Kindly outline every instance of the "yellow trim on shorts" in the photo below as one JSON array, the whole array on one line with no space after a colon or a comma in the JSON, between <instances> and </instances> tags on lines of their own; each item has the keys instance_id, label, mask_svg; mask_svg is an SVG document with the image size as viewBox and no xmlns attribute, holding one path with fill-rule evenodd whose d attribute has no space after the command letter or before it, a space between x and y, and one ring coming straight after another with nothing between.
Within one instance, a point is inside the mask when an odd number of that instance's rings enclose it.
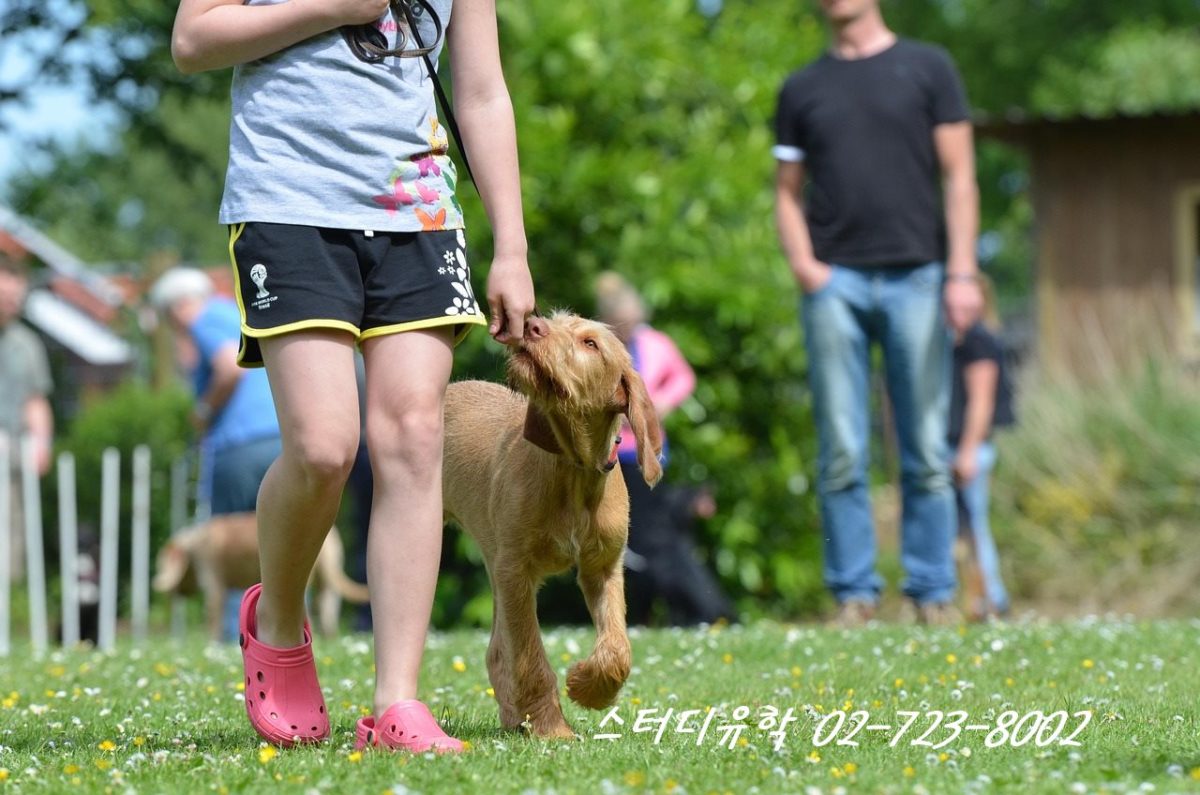
<instances>
[{"instance_id":1,"label":"yellow trim on shorts","mask_svg":"<svg viewBox=\"0 0 1200 795\"><path fill-rule=\"evenodd\" d=\"M235 224L230 227L229 254L230 261L233 271L233 279L235 298L241 317L243 327L246 323L246 314L240 288L240 276L234 251L235 244L245 230L246 222Z\"/></svg>"},{"instance_id":2,"label":"yellow trim on shorts","mask_svg":"<svg viewBox=\"0 0 1200 795\"><path fill-rule=\"evenodd\" d=\"M455 335L454 345L462 342L469 332L472 325L487 325L486 319L481 315L448 315L439 317L369 328L359 333L359 341L375 337L422 329L433 328L448 325L460 325L464 326Z\"/></svg>"},{"instance_id":3,"label":"yellow trim on shorts","mask_svg":"<svg viewBox=\"0 0 1200 795\"><path fill-rule=\"evenodd\" d=\"M241 329L242 333L248 337L259 339L267 338L297 331L319 329L347 331L357 338L361 335L359 328L348 322L334 319L311 319L260 329L251 328L243 322Z\"/></svg>"}]
</instances>

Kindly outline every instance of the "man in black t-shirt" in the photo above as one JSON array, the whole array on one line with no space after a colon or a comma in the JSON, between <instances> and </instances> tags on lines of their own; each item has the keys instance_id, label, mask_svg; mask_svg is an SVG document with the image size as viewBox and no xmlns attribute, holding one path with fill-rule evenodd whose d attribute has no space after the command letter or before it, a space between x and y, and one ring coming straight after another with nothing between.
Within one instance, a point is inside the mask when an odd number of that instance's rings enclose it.
<instances>
[{"instance_id":1,"label":"man in black t-shirt","mask_svg":"<svg viewBox=\"0 0 1200 795\"><path fill-rule=\"evenodd\" d=\"M944 306L978 314L981 302L974 251L978 220L972 134L965 94L950 57L938 48L897 37L884 24L877 0L820 0L834 37L830 51L786 80L780 92L776 122L776 218L782 247L803 294L802 311L820 451L818 484L825 540L824 580L839 603L839 623L860 624L872 617L883 583L875 569L875 536L867 488L869 349L873 343L882 346L901 454L902 521L901 558L907 576L903 589L919 620L932 624L952 622L954 501L946 454L946 415L949 387L949 340L944 321Z\"/></svg>"}]
</instances>

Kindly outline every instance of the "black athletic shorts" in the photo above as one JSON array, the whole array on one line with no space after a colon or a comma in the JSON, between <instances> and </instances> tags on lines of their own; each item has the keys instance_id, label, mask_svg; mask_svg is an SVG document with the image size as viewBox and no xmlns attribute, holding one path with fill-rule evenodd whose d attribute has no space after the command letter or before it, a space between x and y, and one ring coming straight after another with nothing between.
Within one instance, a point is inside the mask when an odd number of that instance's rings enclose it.
<instances>
[{"instance_id":1,"label":"black athletic shorts","mask_svg":"<svg viewBox=\"0 0 1200 795\"><path fill-rule=\"evenodd\" d=\"M447 325L455 326L456 343L475 325L487 325L475 298L465 253L465 237L461 230L414 232L375 232L256 222L230 225L230 254L235 273L235 289L242 320L238 362L245 367L263 366L259 339L305 329L338 329L348 331L359 341L375 336Z\"/></svg>"}]
</instances>

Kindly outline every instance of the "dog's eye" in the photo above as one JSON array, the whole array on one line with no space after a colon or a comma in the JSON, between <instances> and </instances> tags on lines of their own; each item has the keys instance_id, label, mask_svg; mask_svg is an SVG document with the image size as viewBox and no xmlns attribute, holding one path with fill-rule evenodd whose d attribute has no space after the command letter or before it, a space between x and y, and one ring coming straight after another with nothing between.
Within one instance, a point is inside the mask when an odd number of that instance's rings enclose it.
<instances>
[{"instance_id":1,"label":"dog's eye","mask_svg":"<svg viewBox=\"0 0 1200 795\"><path fill-rule=\"evenodd\" d=\"M594 339L590 338L583 339L583 344L591 349L598 350L598 344Z\"/></svg>"}]
</instances>

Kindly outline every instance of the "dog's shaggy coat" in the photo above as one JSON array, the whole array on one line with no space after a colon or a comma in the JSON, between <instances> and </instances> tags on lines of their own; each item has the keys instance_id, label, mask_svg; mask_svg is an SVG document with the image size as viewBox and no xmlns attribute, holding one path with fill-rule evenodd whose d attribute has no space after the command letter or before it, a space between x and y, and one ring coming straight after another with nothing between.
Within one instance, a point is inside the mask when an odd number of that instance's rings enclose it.
<instances>
[{"instance_id":1,"label":"dog's shaggy coat","mask_svg":"<svg viewBox=\"0 0 1200 795\"><path fill-rule=\"evenodd\" d=\"M597 633L592 655L571 667L567 679L568 697L584 707L600 709L613 704L631 669L631 647L626 633L622 559L629 528L629 500L620 469L613 467L621 414L627 415L637 440L638 461L645 480L653 486L661 476L661 434L655 410L623 344L602 324L565 313L535 319L539 333L527 335L508 361L508 380L517 393L498 384L470 381L451 384L447 390L443 484L445 514L475 538L482 551L494 596L493 629L486 662L504 728L525 728L539 737L574 737L562 713L556 678L542 645L536 612L536 591L546 576L574 567Z\"/></svg>"}]
</instances>

